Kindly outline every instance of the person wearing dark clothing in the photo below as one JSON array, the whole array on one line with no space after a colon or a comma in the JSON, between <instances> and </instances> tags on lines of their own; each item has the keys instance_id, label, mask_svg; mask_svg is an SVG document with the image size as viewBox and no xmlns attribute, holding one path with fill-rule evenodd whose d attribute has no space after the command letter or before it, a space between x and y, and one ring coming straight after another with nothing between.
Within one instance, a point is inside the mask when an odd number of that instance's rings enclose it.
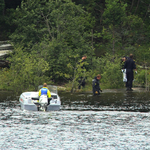
<instances>
[{"instance_id":1,"label":"person wearing dark clothing","mask_svg":"<svg viewBox=\"0 0 150 150\"><path fill-rule=\"evenodd\" d=\"M81 89L81 85L84 89L86 83L85 80L85 72L84 71L85 67L84 62L87 58L87 57L88 56L84 55L79 63L80 66L81 64L81 69L83 70L80 75L78 80L79 86L78 84L78 89Z\"/></svg>"},{"instance_id":2,"label":"person wearing dark clothing","mask_svg":"<svg viewBox=\"0 0 150 150\"><path fill-rule=\"evenodd\" d=\"M125 69L126 69L127 82L126 83L127 91L133 91L132 88L132 84L134 77L133 71L134 69L137 73L136 69L136 65L134 60L133 59L133 54L130 54L130 56L125 63L124 68Z\"/></svg>"},{"instance_id":3,"label":"person wearing dark clothing","mask_svg":"<svg viewBox=\"0 0 150 150\"><path fill-rule=\"evenodd\" d=\"M101 79L101 75L99 73L92 81L93 95L100 95L100 91L102 92L101 88L100 90L100 86L99 80Z\"/></svg>"}]
</instances>

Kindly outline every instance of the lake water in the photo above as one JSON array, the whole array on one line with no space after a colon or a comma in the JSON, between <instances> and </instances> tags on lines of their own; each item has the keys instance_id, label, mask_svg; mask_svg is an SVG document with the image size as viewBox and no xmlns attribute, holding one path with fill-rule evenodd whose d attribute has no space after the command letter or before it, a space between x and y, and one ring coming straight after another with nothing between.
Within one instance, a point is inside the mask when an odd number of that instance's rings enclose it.
<instances>
[{"instance_id":1,"label":"lake water","mask_svg":"<svg viewBox=\"0 0 150 150\"><path fill-rule=\"evenodd\" d=\"M135 92L116 91L106 90L99 96L93 96L89 93L81 94L59 93L62 102L62 106L61 111L47 112L34 112L24 111L20 110L20 105L18 101L19 97L9 92L0 92L0 150L20 150L24 149L33 150L37 149L48 150L118 150L137 150L150 149L150 112L150 97L149 99L150 93L141 91L139 92L135 91Z\"/></svg>"}]
</instances>

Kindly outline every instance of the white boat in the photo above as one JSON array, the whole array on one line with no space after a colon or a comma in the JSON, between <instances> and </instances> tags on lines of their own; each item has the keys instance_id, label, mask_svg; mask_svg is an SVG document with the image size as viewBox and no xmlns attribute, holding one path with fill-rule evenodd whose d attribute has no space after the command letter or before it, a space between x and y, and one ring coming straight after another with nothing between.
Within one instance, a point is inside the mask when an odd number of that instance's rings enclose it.
<instances>
[{"instance_id":1,"label":"white boat","mask_svg":"<svg viewBox=\"0 0 150 150\"><path fill-rule=\"evenodd\" d=\"M38 93L40 92L36 91L32 91L30 92L24 92L20 95L19 100L21 105L21 109L24 110L35 111L39 111L40 106ZM46 111L56 111L60 110L61 103L60 98L57 92L57 86L47 85L47 88L50 90L51 96L50 104L48 105L47 106ZM39 91L43 86L44 85L39 85L38 88Z\"/></svg>"}]
</instances>

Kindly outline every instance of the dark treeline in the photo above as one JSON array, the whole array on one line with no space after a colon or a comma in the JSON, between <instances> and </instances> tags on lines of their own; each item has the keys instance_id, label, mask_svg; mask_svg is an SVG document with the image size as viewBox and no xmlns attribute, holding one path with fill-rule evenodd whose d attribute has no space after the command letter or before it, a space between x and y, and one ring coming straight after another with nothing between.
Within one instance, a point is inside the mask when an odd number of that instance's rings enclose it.
<instances>
[{"instance_id":1,"label":"dark treeline","mask_svg":"<svg viewBox=\"0 0 150 150\"><path fill-rule=\"evenodd\" d=\"M20 81L25 88L34 87L46 80L46 81L58 83L63 82L71 82L71 86L76 87L79 72L82 73L82 72L77 65L83 54L87 54L86 69L86 75L87 81L90 85L91 79L99 72L103 75L102 82L104 83L104 87L118 88L123 86L122 79L120 72L120 58L123 56L128 56L131 52L133 54L138 66L149 66L150 62L149 58L150 54L150 0L71 0L27 0L23 1L19 0L0 0L0 40L11 40L14 46L14 52L10 58L8 58L11 63L11 66L7 73L3 69L2 80L6 76L10 79L9 81L3 80L6 87L11 84L13 86ZM137 78L140 83L145 84L149 79L147 71L146 76L143 70L138 74ZM10 77L13 71L14 76Z\"/></svg>"},{"instance_id":2,"label":"dark treeline","mask_svg":"<svg viewBox=\"0 0 150 150\"><path fill-rule=\"evenodd\" d=\"M21 5L21 1L23 0L12 0L14 1L10 0L1 0L4 1L5 5L5 9L4 7L5 10L13 8L14 9L15 9L19 6L20 8Z\"/></svg>"}]
</instances>

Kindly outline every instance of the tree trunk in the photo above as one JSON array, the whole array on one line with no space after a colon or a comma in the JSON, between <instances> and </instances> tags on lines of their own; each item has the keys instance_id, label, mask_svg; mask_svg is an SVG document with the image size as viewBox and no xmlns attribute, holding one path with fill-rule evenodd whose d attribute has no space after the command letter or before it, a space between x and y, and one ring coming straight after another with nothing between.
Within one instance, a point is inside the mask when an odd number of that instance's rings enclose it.
<instances>
[{"instance_id":1,"label":"tree trunk","mask_svg":"<svg viewBox=\"0 0 150 150\"><path fill-rule=\"evenodd\" d=\"M140 0L138 0L137 6L134 13L135 15L138 8Z\"/></svg>"},{"instance_id":2,"label":"tree trunk","mask_svg":"<svg viewBox=\"0 0 150 150\"><path fill-rule=\"evenodd\" d=\"M113 27L113 54L115 57L115 32Z\"/></svg>"},{"instance_id":3,"label":"tree trunk","mask_svg":"<svg viewBox=\"0 0 150 150\"><path fill-rule=\"evenodd\" d=\"M133 7L134 1L135 0L132 0L132 4L130 10L131 11Z\"/></svg>"},{"instance_id":4,"label":"tree trunk","mask_svg":"<svg viewBox=\"0 0 150 150\"><path fill-rule=\"evenodd\" d=\"M150 8L150 4L149 4L146 14L143 20L144 21L148 13Z\"/></svg>"},{"instance_id":5,"label":"tree trunk","mask_svg":"<svg viewBox=\"0 0 150 150\"><path fill-rule=\"evenodd\" d=\"M74 91L74 84L76 76L76 68L74 68L74 75L72 83L71 93L75 92Z\"/></svg>"},{"instance_id":6,"label":"tree trunk","mask_svg":"<svg viewBox=\"0 0 150 150\"><path fill-rule=\"evenodd\" d=\"M92 35L92 50L94 48L93 45L93 29L91 29Z\"/></svg>"}]
</instances>

